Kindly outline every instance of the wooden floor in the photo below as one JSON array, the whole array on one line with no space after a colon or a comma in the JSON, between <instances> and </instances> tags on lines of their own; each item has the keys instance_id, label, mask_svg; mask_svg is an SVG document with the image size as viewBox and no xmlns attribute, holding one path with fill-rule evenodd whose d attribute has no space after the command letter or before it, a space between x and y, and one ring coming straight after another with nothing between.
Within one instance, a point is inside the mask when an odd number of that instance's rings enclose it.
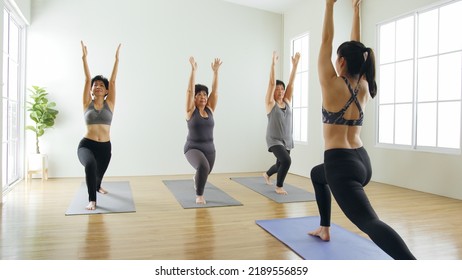
<instances>
[{"instance_id":1,"label":"wooden floor","mask_svg":"<svg viewBox=\"0 0 462 280\"><path fill-rule=\"evenodd\" d=\"M210 174L210 182L241 202L243 206L196 209L183 209L161 181L165 179L190 179L192 175L176 176L123 177L109 177L108 181L129 180L136 206L136 213L66 216L65 212L84 178L53 179L43 182L38 178L29 183L21 182L4 197L4 202L1 206L0 259L7 260L23 259L68 260L88 259L159 260L222 259L277 260L301 259L294 252L255 224L255 220L318 215L316 203L310 202L278 204L229 179L231 177L260 175L260 173L242 173L238 174ZM370 183L366 190L379 216L400 234L418 259L462 260L462 201L404 189L384 184ZM365 237L339 210L335 202L332 211L332 222ZM289 174L285 182L313 192L310 179ZM82 200L82 208L87 203Z\"/></svg>"}]
</instances>

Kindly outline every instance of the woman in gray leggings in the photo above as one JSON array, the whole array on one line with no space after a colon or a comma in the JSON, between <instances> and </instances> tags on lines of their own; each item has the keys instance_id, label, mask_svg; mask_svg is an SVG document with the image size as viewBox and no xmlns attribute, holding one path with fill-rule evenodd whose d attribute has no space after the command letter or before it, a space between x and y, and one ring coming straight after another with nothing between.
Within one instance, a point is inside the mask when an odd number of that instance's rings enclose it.
<instances>
[{"instance_id":1,"label":"woman in gray leggings","mask_svg":"<svg viewBox=\"0 0 462 280\"><path fill-rule=\"evenodd\" d=\"M184 147L184 152L188 161L196 171L194 178L194 187L196 191L196 204L206 204L204 197L204 190L207 179L213 167L215 160L215 148L213 140L213 133L214 123L213 114L217 103L218 71L222 63L219 58L215 58L211 65L213 72L212 90L210 96L206 86L199 84L195 84L195 77L197 68L197 64L193 56L189 60L192 67L186 97L186 118L188 129L188 133L187 140Z\"/></svg>"}]
</instances>

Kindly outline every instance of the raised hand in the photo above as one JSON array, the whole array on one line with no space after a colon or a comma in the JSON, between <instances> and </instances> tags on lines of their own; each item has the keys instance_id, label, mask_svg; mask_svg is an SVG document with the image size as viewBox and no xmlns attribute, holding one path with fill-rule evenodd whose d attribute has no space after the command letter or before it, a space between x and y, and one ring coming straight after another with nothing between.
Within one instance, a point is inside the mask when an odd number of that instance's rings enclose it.
<instances>
[{"instance_id":1,"label":"raised hand","mask_svg":"<svg viewBox=\"0 0 462 280\"><path fill-rule=\"evenodd\" d=\"M120 43L117 48L115 57L118 61L119 57L119 52L121 45Z\"/></svg>"},{"instance_id":2,"label":"raised hand","mask_svg":"<svg viewBox=\"0 0 462 280\"><path fill-rule=\"evenodd\" d=\"M83 41L81 41L82 51L83 54L82 55L83 58L86 58L88 53L87 50L87 48Z\"/></svg>"},{"instance_id":3,"label":"raised hand","mask_svg":"<svg viewBox=\"0 0 462 280\"><path fill-rule=\"evenodd\" d=\"M211 64L212 70L215 72L217 72L222 63L221 59L217 58L215 58L213 62Z\"/></svg>"},{"instance_id":4,"label":"raised hand","mask_svg":"<svg viewBox=\"0 0 462 280\"><path fill-rule=\"evenodd\" d=\"M191 56L189 59L189 61L192 67L192 69L194 72L197 68L197 63L194 58L194 57Z\"/></svg>"},{"instance_id":5,"label":"raised hand","mask_svg":"<svg viewBox=\"0 0 462 280\"><path fill-rule=\"evenodd\" d=\"M352 2L353 8L358 7L359 7L362 1L363 0L352 0Z\"/></svg>"},{"instance_id":6,"label":"raised hand","mask_svg":"<svg viewBox=\"0 0 462 280\"><path fill-rule=\"evenodd\" d=\"M272 59L273 65L276 64L279 58L276 52L277 51L273 51L273 54Z\"/></svg>"},{"instance_id":7,"label":"raised hand","mask_svg":"<svg viewBox=\"0 0 462 280\"><path fill-rule=\"evenodd\" d=\"M295 56L292 57L292 64L294 65L298 65L298 63L300 59L300 54L298 51L295 55Z\"/></svg>"}]
</instances>

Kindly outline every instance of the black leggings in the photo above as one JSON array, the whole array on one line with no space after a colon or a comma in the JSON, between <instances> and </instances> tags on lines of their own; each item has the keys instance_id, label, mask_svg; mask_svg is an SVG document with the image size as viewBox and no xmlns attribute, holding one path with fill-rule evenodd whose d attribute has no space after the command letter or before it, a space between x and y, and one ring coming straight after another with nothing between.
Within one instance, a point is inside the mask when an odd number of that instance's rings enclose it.
<instances>
[{"instance_id":1,"label":"black leggings","mask_svg":"<svg viewBox=\"0 0 462 280\"><path fill-rule=\"evenodd\" d=\"M79 144L77 154L78 152L78 157L81 163L85 168L86 179L86 183L88 190L89 197L89 201L96 201L96 192L100 189L102 180L105 173L108 167L111 157L111 142L99 142L95 141L85 138L83 138Z\"/></svg>"},{"instance_id":2,"label":"black leggings","mask_svg":"<svg viewBox=\"0 0 462 280\"><path fill-rule=\"evenodd\" d=\"M214 165L215 159L215 152L206 154L201 151L197 149L189 149L185 154L188 161L191 165L196 171L194 179L195 180L196 196L202 196L204 192L205 186L208 176L212 170Z\"/></svg>"},{"instance_id":3,"label":"black leggings","mask_svg":"<svg viewBox=\"0 0 462 280\"><path fill-rule=\"evenodd\" d=\"M366 150L362 147L358 149L333 149L325 151L324 156L324 163L315 167L311 170L311 177L321 218L320 226L330 226L331 204L331 192L340 207L345 214L357 227L368 235L371 239L377 245L394 259L415 259L403 240L392 228L380 220L372 207L364 190L364 186L371 180L372 170L370 160Z\"/></svg>"},{"instance_id":4,"label":"black leggings","mask_svg":"<svg viewBox=\"0 0 462 280\"><path fill-rule=\"evenodd\" d=\"M290 150L285 150L287 149L283 146L281 145L271 146L270 150L275 156L277 160L275 164L269 168L266 172L267 176L269 177L276 173L277 173L277 179L276 186L279 187L283 187L283 184L291 164Z\"/></svg>"}]
</instances>

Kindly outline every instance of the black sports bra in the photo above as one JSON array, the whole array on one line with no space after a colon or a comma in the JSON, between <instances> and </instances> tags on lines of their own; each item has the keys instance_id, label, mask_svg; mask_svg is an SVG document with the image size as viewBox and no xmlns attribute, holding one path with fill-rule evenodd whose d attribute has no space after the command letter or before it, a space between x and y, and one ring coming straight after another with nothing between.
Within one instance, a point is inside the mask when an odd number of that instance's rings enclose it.
<instances>
[{"instance_id":1,"label":"black sports bra","mask_svg":"<svg viewBox=\"0 0 462 280\"><path fill-rule=\"evenodd\" d=\"M350 98L341 110L337 112L331 112L327 111L323 106L322 110L322 114L323 118L322 119L323 123L328 124L332 124L352 126L362 126L363 122L364 114L362 110L361 106L357 98L357 95L359 87L359 82L354 91L349 82L346 78L342 76L342 77L347 85L349 90L351 94ZM348 120L344 118L344 114L349 107L353 101L356 105L359 111L359 118L355 120Z\"/></svg>"}]
</instances>

